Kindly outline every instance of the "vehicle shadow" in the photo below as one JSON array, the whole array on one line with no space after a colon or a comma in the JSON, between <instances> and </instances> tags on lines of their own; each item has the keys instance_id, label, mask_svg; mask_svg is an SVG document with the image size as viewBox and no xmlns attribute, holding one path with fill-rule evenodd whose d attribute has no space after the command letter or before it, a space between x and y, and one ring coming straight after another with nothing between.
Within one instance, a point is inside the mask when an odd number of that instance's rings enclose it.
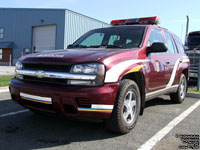
<instances>
[{"instance_id":1,"label":"vehicle shadow","mask_svg":"<svg viewBox=\"0 0 200 150\"><path fill-rule=\"evenodd\" d=\"M169 96L168 95L164 95L166 96L156 98L148 101L145 103L145 108L159 105L174 105L176 104L171 101Z\"/></svg>"},{"instance_id":2,"label":"vehicle shadow","mask_svg":"<svg viewBox=\"0 0 200 150\"><path fill-rule=\"evenodd\" d=\"M2 118L0 118L0 149L5 150L22 150L33 149L50 148L58 146L66 146L70 144L76 144L76 142L94 141L104 139L112 138L120 135L107 131L105 127L103 122L99 120L79 119L67 119L63 117L57 117L42 115L35 114L31 112L28 112ZM1 101L0 104L1 107Z\"/></svg>"},{"instance_id":3,"label":"vehicle shadow","mask_svg":"<svg viewBox=\"0 0 200 150\"><path fill-rule=\"evenodd\" d=\"M66 146L73 147L70 146L77 147L78 142L96 141L100 140L109 139L114 137L121 136L118 134L112 133L106 130L105 126L103 122L99 120L81 119L72 119L61 117L57 117L42 115L35 114L31 112L24 113L6 117L4 118L0 118L0 149L5 150L14 150L12 149L19 150L35 149L50 148L60 146ZM171 100L163 98L157 98L146 102L146 107L152 107L158 105L171 105ZM17 105L19 104L12 103L8 100L0 102L0 108L2 107L1 103L8 107L5 103L9 103L11 105Z\"/></svg>"}]
</instances>

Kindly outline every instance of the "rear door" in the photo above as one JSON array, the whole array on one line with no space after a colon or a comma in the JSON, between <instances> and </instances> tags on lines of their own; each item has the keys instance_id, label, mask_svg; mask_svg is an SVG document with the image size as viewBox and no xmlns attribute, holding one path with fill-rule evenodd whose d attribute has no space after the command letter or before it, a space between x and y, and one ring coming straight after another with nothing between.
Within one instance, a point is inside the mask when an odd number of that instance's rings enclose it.
<instances>
[{"instance_id":1,"label":"rear door","mask_svg":"<svg viewBox=\"0 0 200 150\"><path fill-rule=\"evenodd\" d=\"M164 34L167 46L168 46L168 52L166 54L166 61L167 59L169 63L168 64L168 70L166 70L166 74L170 75L168 76L169 80L166 87L168 88L172 87L173 84L175 79L178 68L181 61L180 59L180 55L179 55L175 45L175 43L172 37L171 33L167 32L169 31L164 31Z\"/></svg>"}]
</instances>

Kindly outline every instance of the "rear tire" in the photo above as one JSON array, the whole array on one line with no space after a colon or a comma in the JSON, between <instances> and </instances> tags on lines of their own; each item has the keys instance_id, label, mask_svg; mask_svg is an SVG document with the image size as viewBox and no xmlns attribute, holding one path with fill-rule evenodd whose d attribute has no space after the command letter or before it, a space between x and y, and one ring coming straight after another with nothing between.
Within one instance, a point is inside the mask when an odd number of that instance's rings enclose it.
<instances>
[{"instance_id":1,"label":"rear tire","mask_svg":"<svg viewBox=\"0 0 200 150\"><path fill-rule=\"evenodd\" d=\"M136 123L140 112L141 104L140 92L138 86L135 82L131 80L126 79L121 81L117 96L114 108L110 118L111 119L105 120L106 127L110 130L117 133L124 134L130 132L134 127Z\"/></svg>"},{"instance_id":2,"label":"rear tire","mask_svg":"<svg viewBox=\"0 0 200 150\"><path fill-rule=\"evenodd\" d=\"M187 83L186 78L184 74L181 74L180 82L179 85L178 89L176 93L170 94L170 96L171 100L175 103L182 103L184 100L186 96L187 90Z\"/></svg>"}]
</instances>

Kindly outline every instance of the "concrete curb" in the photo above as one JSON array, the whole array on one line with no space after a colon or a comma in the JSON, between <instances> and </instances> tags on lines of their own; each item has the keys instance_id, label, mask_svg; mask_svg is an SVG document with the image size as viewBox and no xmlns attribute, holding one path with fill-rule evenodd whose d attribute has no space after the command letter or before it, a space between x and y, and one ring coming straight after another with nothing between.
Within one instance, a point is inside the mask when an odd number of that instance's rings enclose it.
<instances>
[{"instance_id":1,"label":"concrete curb","mask_svg":"<svg viewBox=\"0 0 200 150\"><path fill-rule=\"evenodd\" d=\"M9 87L7 86L5 87L0 87L0 93L7 92L9 92Z\"/></svg>"},{"instance_id":2,"label":"concrete curb","mask_svg":"<svg viewBox=\"0 0 200 150\"><path fill-rule=\"evenodd\" d=\"M187 93L186 97L195 98L200 98L200 94L196 93Z\"/></svg>"}]
</instances>

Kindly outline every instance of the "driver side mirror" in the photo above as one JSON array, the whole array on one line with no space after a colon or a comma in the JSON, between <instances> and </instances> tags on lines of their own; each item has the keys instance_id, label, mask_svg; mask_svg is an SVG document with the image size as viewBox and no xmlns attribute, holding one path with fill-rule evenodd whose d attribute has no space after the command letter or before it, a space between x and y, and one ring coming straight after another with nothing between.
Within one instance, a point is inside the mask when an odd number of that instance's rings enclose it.
<instances>
[{"instance_id":1,"label":"driver side mirror","mask_svg":"<svg viewBox=\"0 0 200 150\"><path fill-rule=\"evenodd\" d=\"M72 44L71 44L67 46L67 50L68 49L72 48Z\"/></svg>"},{"instance_id":2,"label":"driver side mirror","mask_svg":"<svg viewBox=\"0 0 200 150\"><path fill-rule=\"evenodd\" d=\"M164 43L158 42L156 42L151 45L152 46L147 47L146 52L147 50L147 55L151 53L152 53L167 52L168 48Z\"/></svg>"}]
</instances>

